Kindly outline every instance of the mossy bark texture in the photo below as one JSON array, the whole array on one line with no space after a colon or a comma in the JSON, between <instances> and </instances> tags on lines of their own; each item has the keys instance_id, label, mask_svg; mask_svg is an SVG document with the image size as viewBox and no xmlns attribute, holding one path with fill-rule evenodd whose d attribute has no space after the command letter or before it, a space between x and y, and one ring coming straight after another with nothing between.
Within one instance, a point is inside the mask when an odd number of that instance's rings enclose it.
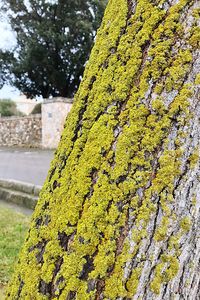
<instances>
[{"instance_id":1,"label":"mossy bark texture","mask_svg":"<svg viewBox=\"0 0 200 300\"><path fill-rule=\"evenodd\" d=\"M28 236L20 255L19 262L9 287L6 300L37 300L58 299L62 300L139 299L200 299L200 243L199 239L200 203L200 162L199 158L200 124L199 74L200 58L199 48L200 38L199 20L200 10L200 0L110 0L80 87L71 112L68 116L60 144L57 150L35 211Z\"/></svg>"}]
</instances>

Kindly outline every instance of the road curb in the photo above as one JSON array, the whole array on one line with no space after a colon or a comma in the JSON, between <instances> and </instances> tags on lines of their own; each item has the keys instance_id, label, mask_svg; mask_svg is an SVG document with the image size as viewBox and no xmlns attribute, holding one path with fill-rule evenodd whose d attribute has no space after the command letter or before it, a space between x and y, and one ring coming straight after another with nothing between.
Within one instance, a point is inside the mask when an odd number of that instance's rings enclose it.
<instances>
[{"instance_id":1,"label":"road curb","mask_svg":"<svg viewBox=\"0 0 200 300\"><path fill-rule=\"evenodd\" d=\"M0 198L6 201L14 203L30 209L34 209L35 206L41 189L41 186L31 184L15 180L10 180L0 179Z\"/></svg>"}]
</instances>

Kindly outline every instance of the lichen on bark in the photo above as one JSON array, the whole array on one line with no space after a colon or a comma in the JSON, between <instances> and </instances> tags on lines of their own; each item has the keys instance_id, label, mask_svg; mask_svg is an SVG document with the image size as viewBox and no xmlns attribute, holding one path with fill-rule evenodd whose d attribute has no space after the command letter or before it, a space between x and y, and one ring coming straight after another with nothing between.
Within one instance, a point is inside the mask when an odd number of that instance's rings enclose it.
<instances>
[{"instance_id":1,"label":"lichen on bark","mask_svg":"<svg viewBox=\"0 0 200 300\"><path fill-rule=\"evenodd\" d=\"M7 299L39 300L54 299L66 300L75 299L87 300L98 299L198 299L199 295L199 223L200 191L199 178L200 174L199 147L200 136L199 123L200 115L199 86L199 19L200 3L196 0L159 0L110 0L89 61L72 109L67 119L61 140L33 216L29 234L20 255L19 262L8 289Z\"/></svg>"}]
</instances>

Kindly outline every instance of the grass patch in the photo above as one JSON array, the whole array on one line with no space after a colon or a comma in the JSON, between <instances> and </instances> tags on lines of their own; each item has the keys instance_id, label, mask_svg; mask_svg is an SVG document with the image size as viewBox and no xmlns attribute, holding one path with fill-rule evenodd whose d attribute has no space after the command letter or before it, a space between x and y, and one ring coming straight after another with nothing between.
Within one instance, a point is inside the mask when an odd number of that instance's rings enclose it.
<instances>
[{"instance_id":1,"label":"grass patch","mask_svg":"<svg viewBox=\"0 0 200 300\"><path fill-rule=\"evenodd\" d=\"M5 208L0 204L0 299L3 288L7 283L12 275L15 263L16 263L19 251L24 241L26 233L28 229L29 225L30 217L24 215L16 212L11 209Z\"/></svg>"}]
</instances>

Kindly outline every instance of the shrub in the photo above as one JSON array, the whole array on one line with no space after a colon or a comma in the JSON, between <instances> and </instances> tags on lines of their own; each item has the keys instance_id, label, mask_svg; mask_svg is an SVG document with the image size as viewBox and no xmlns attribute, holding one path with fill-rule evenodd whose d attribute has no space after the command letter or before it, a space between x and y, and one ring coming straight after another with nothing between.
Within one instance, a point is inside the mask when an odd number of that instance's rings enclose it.
<instances>
[{"instance_id":1,"label":"shrub","mask_svg":"<svg viewBox=\"0 0 200 300\"><path fill-rule=\"evenodd\" d=\"M13 101L9 99L0 99L0 116L4 117L13 116L13 115L17 116L21 116L22 114L17 108L16 103Z\"/></svg>"},{"instance_id":2,"label":"shrub","mask_svg":"<svg viewBox=\"0 0 200 300\"><path fill-rule=\"evenodd\" d=\"M39 104L36 104L31 113L32 114L41 114L41 103L37 103Z\"/></svg>"}]
</instances>

